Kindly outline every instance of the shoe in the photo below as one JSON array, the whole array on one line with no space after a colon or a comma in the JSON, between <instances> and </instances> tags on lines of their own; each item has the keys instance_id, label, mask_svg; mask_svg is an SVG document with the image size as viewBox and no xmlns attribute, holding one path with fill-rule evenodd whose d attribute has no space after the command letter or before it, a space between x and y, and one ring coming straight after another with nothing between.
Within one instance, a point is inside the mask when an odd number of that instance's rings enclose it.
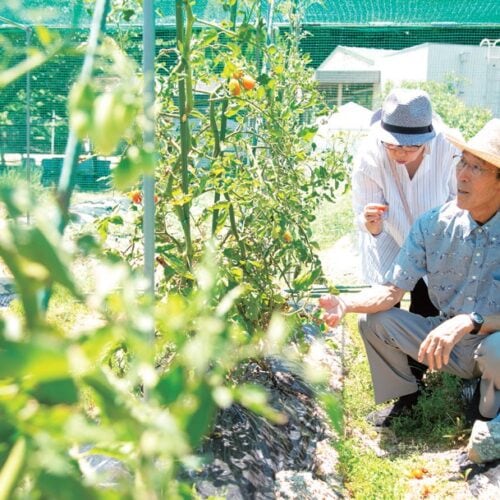
<instances>
[{"instance_id":1,"label":"shoe","mask_svg":"<svg viewBox=\"0 0 500 500\"><path fill-rule=\"evenodd\" d=\"M422 393L419 391L399 397L394 404L380 410L370 413L367 417L367 421L376 427L389 427L395 418L405 415L410 415L412 409L416 404Z\"/></svg>"},{"instance_id":2,"label":"shoe","mask_svg":"<svg viewBox=\"0 0 500 500\"><path fill-rule=\"evenodd\" d=\"M471 427L476 420L489 421L493 419L485 417L479 412L480 394L480 384L478 379L474 391L471 398L466 402L466 406L464 416L466 426Z\"/></svg>"},{"instance_id":3,"label":"shoe","mask_svg":"<svg viewBox=\"0 0 500 500\"><path fill-rule=\"evenodd\" d=\"M410 369L416 380L419 387L423 387L423 378L428 369L428 367L407 355L408 363Z\"/></svg>"}]
</instances>

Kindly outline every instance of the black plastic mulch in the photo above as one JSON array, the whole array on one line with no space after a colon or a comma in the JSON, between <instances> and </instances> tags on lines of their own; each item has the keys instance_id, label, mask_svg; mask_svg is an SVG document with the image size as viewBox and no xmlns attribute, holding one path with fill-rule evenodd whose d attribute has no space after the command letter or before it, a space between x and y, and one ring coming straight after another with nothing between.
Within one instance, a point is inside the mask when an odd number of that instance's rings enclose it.
<instances>
[{"instance_id":1,"label":"black plastic mulch","mask_svg":"<svg viewBox=\"0 0 500 500\"><path fill-rule=\"evenodd\" d=\"M313 457L316 443L326 437L326 430L315 403L312 391L302 380L280 361L268 358L265 362L252 362L247 365L243 381L258 383L268 390L270 404L276 409L286 414L289 420L285 425L273 425L240 405L235 404L219 413L214 430L204 444L201 453L207 458L207 464L200 473L190 473L190 478L195 482L199 494L204 498L211 496L221 496L227 499L270 499L275 498L274 480L277 472L284 470L309 471L313 469Z\"/></svg>"},{"instance_id":2,"label":"black plastic mulch","mask_svg":"<svg viewBox=\"0 0 500 500\"><path fill-rule=\"evenodd\" d=\"M14 293L7 293L5 294L0 294L0 307L7 307L10 303L16 296Z\"/></svg>"}]
</instances>

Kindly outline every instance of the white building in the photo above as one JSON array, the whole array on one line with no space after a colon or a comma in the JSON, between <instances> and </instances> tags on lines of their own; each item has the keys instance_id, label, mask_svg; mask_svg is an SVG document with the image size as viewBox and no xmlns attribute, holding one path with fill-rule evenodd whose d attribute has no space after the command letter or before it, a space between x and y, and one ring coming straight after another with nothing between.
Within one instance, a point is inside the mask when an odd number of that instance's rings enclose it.
<instances>
[{"instance_id":1,"label":"white building","mask_svg":"<svg viewBox=\"0 0 500 500\"><path fill-rule=\"evenodd\" d=\"M444 82L450 77L459 78L459 95L467 105L490 108L495 116L500 117L500 40L484 40L480 46L451 44L426 43L400 50L389 50L338 46L316 70L315 75L321 90L329 97L331 104L340 105L350 100L371 108L373 96L389 81L397 85L404 81L431 81Z\"/></svg>"}]
</instances>

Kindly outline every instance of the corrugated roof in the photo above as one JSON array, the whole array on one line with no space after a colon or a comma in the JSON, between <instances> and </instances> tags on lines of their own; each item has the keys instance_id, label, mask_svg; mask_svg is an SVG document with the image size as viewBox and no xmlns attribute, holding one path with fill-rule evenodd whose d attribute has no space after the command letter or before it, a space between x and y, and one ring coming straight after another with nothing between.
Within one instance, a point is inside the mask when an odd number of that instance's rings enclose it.
<instances>
[{"instance_id":1,"label":"corrugated roof","mask_svg":"<svg viewBox=\"0 0 500 500\"><path fill-rule=\"evenodd\" d=\"M309 24L364 25L382 26L387 25L419 25L488 24L500 24L499 0L332 0L323 0L307 7L304 21ZM86 10L84 0L3 0L0 6L0 15L21 23L34 24L44 24L50 26L87 26L90 20L90 15ZM218 0L196 0L193 8L196 16L211 21L227 19L227 15ZM173 25L175 17L175 0L155 0L154 5L161 13L157 18L158 25ZM274 0L275 8L274 21L278 23L285 22L278 9L285 0ZM260 0L261 14L266 15L271 0Z\"/></svg>"}]
</instances>

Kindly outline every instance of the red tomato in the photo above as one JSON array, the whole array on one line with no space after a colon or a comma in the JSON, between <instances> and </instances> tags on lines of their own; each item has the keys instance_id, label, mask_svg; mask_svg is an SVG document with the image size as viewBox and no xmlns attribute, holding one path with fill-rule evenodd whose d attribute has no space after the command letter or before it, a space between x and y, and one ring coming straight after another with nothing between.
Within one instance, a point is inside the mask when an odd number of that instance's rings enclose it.
<instances>
[{"instance_id":1,"label":"red tomato","mask_svg":"<svg viewBox=\"0 0 500 500\"><path fill-rule=\"evenodd\" d=\"M136 190L129 193L129 196L132 202L136 204L138 204L142 203L142 194L140 191Z\"/></svg>"},{"instance_id":2,"label":"red tomato","mask_svg":"<svg viewBox=\"0 0 500 500\"><path fill-rule=\"evenodd\" d=\"M243 86L246 90L251 90L255 87L256 83L255 79L253 78L249 75L243 75L241 82Z\"/></svg>"}]
</instances>

